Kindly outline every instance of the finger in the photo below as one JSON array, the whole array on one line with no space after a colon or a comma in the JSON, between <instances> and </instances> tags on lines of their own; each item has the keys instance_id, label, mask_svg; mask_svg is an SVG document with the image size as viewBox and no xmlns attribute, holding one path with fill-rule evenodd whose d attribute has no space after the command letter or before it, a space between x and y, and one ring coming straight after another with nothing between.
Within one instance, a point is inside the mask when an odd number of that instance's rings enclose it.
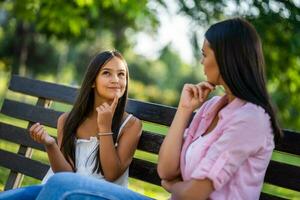
<instances>
[{"instance_id":1,"label":"finger","mask_svg":"<svg viewBox=\"0 0 300 200\"><path fill-rule=\"evenodd\" d=\"M192 87L193 95L195 98L199 98L199 92L196 86L193 85Z\"/></svg>"},{"instance_id":2,"label":"finger","mask_svg":"<svg viewBox=\"0 0 300 200\"><path fill-rule=\"evenodd\" d=\"M41 142L41 137L44 131L43 127L42 129L37 132L36 135L36 141Z\"/></svg>"},{"instance_id":3,"label":"finger","mask_svg":"<svg viewBox=\"0 0 300 200\"><path fill-rule=\"evenodd\" d=\"M31 132L39 125L41 124L38 123L33 124L30 128L29 131L30 132Z\"/></svg>"},{"instance_id":4,"label":"finger","mask_svg":"<svg viewBox=\"0 0 300 200\"><path fill-rule=\"evenodd\" d=\"M118 98L119 97L115 96L113 101L111 105L110 106L113 112L114 112L118 104Z\"/></svg>"},{"instance_id":5,"label":"finger","mask_svg":"<svg viewBox=\"0 0 300 200\"><path fill-rule=\"evenodd\" d=\"M215 89L215 85L209 82L205 81L204 83L203 81L203 85L204 85L211 90L214 90Z\"/></svg>"},{"instance_id":6,"label":"finger","mask_svg":"<svg viewBox=\"0 0 300 200\"><path fill-rule=\"evenodd\" d=\"M33 129L31 136L32 134L32 137L36 142L37 138L37 134L42 128L43 130L43 126L37 125L39 126L36 126L34 130Z\"/></svg>"}]
</instances>

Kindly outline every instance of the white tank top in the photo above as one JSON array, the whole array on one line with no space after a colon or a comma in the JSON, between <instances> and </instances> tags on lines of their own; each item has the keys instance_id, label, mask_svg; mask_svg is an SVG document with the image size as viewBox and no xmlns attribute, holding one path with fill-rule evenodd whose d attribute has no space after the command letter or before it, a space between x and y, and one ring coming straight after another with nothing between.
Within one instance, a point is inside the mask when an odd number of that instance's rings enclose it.
<instances>
[{"instance_id":1,"label":"white tank top","mask_svg":"<svg viewBox=\"0 0 300 200\"><path fill-rule=\"evenodd\" d=\"M75 142L75 157L76 169L77 169L76 173L100 179L104 178L102 174L101 173L93 172L93 169L96 163L96 159L95 158L99 144L97 137L90 137L90 139L89 140L85 139L76 139ZM128 186L128 167L126 170L114 183L126 187ZM130 113L121 125L118 134L117 141L118 141L121 135L123 129L132 116ZM51 168L49 170L43 179L42 184L46 183L46 182L54 173Z\"/></svg>"}]
</instances>

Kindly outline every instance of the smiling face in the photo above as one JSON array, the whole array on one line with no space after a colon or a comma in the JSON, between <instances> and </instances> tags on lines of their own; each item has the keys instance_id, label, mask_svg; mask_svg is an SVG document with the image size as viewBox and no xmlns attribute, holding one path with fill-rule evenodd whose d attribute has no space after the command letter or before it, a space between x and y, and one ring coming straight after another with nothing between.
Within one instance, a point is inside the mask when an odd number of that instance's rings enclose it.
<instances>
[{"instance_id":1,"label":"smiling face","mask_svg":"<svg viewBox=\"0 0 300 200\"><path fill-rule=\"evenodd\" d=\"M122 60L115 56L105 64L100 70L96 78L94 85L96 95L97 95L102 99L106 101L111 101L116 95L118 98L122 97L125 91L126 87L128 74L126 65L125 64Z\"/></svg>"},{"instance_id":2,"label":"smiling face","mask_svg":"<svg viewBox=\"0 0 300 200\"><path fill-rule=\"evenodd\" d=\"M219 68L215 57L214 51L210 48L209 43L205 38L202 49L202 57L201 64L203 64L204 68L204 72L207 78L207 81L212 84L215 85L219 85L223 83L222 78L220 74Z\"/></svg>"}]
</instances>

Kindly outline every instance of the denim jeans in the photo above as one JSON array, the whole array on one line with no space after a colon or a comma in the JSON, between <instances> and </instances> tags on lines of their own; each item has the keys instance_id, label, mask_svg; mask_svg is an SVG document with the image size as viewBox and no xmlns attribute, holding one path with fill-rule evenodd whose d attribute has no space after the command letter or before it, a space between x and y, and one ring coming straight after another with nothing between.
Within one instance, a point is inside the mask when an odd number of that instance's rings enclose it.
<instances>
[{"instance_id":1,"label":"denim jeans","mask_svg":"<svg viewBox=\"0 0 300 200\"><path fill-rule=\"evenodd\" d=\"M14 189L5 191L0 193L0 200L32 200L36 199L36 198L40 192L43 187L43 185L33 185L35 186L31 186Z\"/></svg>"},{"instance_id":2,"label":"denim jeans","mask_svg":"<svg viewBox=\"0 0 300 200\"><path fill-rule=\"evenodd\" d=\"M39 194L36 200L148 200L151 199L147 197L132 191L126 188L106 181L93 178L72 173L67 173L57 173L48 180Z\"/></svg>"}]
</instances>

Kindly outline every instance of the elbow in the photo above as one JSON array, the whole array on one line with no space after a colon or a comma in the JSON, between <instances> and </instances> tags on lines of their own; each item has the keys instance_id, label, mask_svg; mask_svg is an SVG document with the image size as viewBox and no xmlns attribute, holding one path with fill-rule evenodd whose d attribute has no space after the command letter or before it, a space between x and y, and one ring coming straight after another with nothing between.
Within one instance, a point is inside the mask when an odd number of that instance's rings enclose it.
<instances>
[{"instance_id":1,"label":"elbow","mask_svg":"<svg viewBox=\"0 0 300 200\"><path fill-rule=\"evenodd\" d=\"M171 180L177 177L179 173L178 174L176 170L173 170L164 166L160 164L157 165L157 170L159 177L163 180Z\"/></svg>"}]
</instances>

